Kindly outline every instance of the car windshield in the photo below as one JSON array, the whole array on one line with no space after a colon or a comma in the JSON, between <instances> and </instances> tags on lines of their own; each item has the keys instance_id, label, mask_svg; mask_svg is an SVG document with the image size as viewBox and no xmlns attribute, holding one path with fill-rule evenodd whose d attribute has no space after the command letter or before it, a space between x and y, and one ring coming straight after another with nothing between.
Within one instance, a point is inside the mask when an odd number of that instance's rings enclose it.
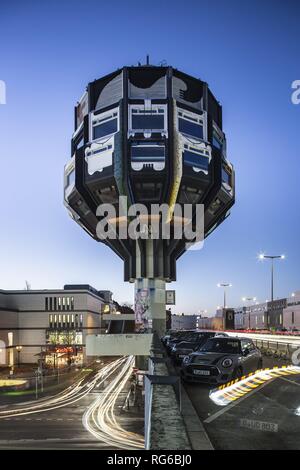
<instances>
[{"instance_id":1,"label":"car windshield","mask_svg":"<svg viewBox=\"0 0 300 470\"><path fill-rule=\"evenodd\" d=\"M231 354L238 354L240 351L240 342L237 340L230 339L224 338L212 338L208 340L207 340L204 345L199 348L199 351L204 352L211 352Z\"/></svg>"}]
</instances>

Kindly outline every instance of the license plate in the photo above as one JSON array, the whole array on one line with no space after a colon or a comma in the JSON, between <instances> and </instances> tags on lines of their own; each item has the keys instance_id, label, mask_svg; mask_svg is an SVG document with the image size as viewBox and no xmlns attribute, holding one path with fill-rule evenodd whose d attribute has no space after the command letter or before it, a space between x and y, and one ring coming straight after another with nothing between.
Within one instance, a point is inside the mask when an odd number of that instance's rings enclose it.
<instances>
[{"instance_id":1,"label":"license plate","mask_svg":"<svg viewBox=\"0 0 300 470\"><path fill-rule=\"evenodd\" d=\"M184 356L186 355L180 355L177 357L182 358L186 357Z\"/></svg>"},{"instance_id":2,"label":"license plate","mask_svg":"<svg viewBox=\"0 0 300 470\"><path fill-rule=\"evenodd\" d=\"M199 375L208 376L210 375L210 371L208 370L202 370L194 369L193 372L195 375Z\"/></svg>"}]
</instances>

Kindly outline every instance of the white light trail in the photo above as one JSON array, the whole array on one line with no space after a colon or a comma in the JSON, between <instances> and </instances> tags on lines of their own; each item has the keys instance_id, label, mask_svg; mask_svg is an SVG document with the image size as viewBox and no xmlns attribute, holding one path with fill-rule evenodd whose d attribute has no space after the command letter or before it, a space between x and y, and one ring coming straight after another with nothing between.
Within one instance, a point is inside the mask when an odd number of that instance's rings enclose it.
<instances>
[{"instance_id":1,"label":"white light trail","mask_svg":"<svg viewBox=\"0 0 300 470\"><path fill-rule=\"evenodd\" d=\"M129 379L132 373L132 369L134 364L134 359L132 356L127 358L123 358L124 362L119 373L110 383L96 400L92 403L83 416L83 425L93 436L100 440L105 442L109 445L122 449L128 449L132 450L144 448L144 439L141 435L127 431L121 427L117 420L115 413L115 405L118 398L126 383Z\"/></svg>"},{"instance_id":2,"label":"white light trail","mask_svg":"<svg viewBox=\"0 0 300 470\"><path fill-rule=\"evenodd\" d=\"M48 398L44 398L35 402L30 403L28 406L14 409L7 409L3 411L0 411L0 419L16 416L26 415L35 413L39 413L53 410L73 404L88 394L95 386L97 384L101 383L111 375L119 366L123 362L124 358L120 358L106 365L100 370L88 381L84 378L82 378L72 385L56 395Z\"/></svg>"}]
</instances>

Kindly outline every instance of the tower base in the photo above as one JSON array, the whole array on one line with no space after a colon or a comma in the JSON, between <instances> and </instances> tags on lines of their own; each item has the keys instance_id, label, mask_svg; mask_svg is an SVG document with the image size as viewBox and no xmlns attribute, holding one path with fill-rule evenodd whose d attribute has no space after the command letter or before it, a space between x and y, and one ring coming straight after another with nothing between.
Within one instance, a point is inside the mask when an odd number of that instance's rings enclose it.
<instances>
[{"instance_id":1,"label":"tower base","mask_svg":"<svg viewBox=\"0 0 300 470\"><path fill-rule=\"evenodd\" d=\"M156 332L160 337L164 335L166 330L166 296L165 281L160 279L153 279L143 278L135 281L135 317L137 330L141 330L149 332Z\"/></svg>"}]
</instances>

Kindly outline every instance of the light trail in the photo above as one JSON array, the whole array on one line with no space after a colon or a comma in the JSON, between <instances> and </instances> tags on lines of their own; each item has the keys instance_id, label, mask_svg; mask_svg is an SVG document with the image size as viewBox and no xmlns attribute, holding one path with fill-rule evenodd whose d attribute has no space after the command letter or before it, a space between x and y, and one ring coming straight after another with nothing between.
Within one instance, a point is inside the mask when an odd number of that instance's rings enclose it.
<instances>
[{"instance_id":1,"label":"light trail","mask_svg":"<svg viewBox=\"0 0 300 470\"><path fill-rule=\"evenodd\" d=\"M267 341L271 343L278 343L289 344L291 345L300 347L300 337L291 336L285 335L267 334L259 333L250 333L240 332L237 330L234 332L230 332L226 331L227 334L232 337L246 337L256 340Z\"/></svg>"},{"instance_id":2,"label":"light trail","mask_svg":"<svg viewBox=\"0 0 300 470\"><path fill-rule=\"evenodd\" d=\"M123 364L118 374L105 389L101 394L91 405L84 414L82 419L84 427L95 437L100 440L105 442L109 445L122 449L136 450L137 449L144 449L144 439L141 435L127 431L121 427L117 420L115 413L115 408L116 402L121 392L124 388L132 373L132 369L134 364L134 358L131 356L123 358Z\"/></svg>"},{"instance_id":3,"label":"light trail","mask_svg":"<svg viewBox=\"0 0 300 470\"><path fill-rule=\"evenodd\" d=\"M212 390L209 395L210 399L216 404L220 406L225 406L247 395L267 382L282 376L295 375L300 375L300 367L291 365L289 366L275 367L268 369L259 370L254 373L252 373L239 379L234 380L226 384L219 386L218 389Z\"/></svg>"},{"instance_id":4,"label":"light trail","mask_svg":"<svg viewBox=\"0 0 300 470\"><path fill-rule=\"evenodd\" d=\"M87 395L95 386L100 384L116 371L117 369L124 360L124 358L120 358L106 365L100 370L89 380L82 378L72 385L56 395L48 398L44 398L36 402L30 403L28 406L24 407L0 411L0 419L4 419L10 417L19 416L50 411L73 404Z\"/></svg>"}]
</instances>

